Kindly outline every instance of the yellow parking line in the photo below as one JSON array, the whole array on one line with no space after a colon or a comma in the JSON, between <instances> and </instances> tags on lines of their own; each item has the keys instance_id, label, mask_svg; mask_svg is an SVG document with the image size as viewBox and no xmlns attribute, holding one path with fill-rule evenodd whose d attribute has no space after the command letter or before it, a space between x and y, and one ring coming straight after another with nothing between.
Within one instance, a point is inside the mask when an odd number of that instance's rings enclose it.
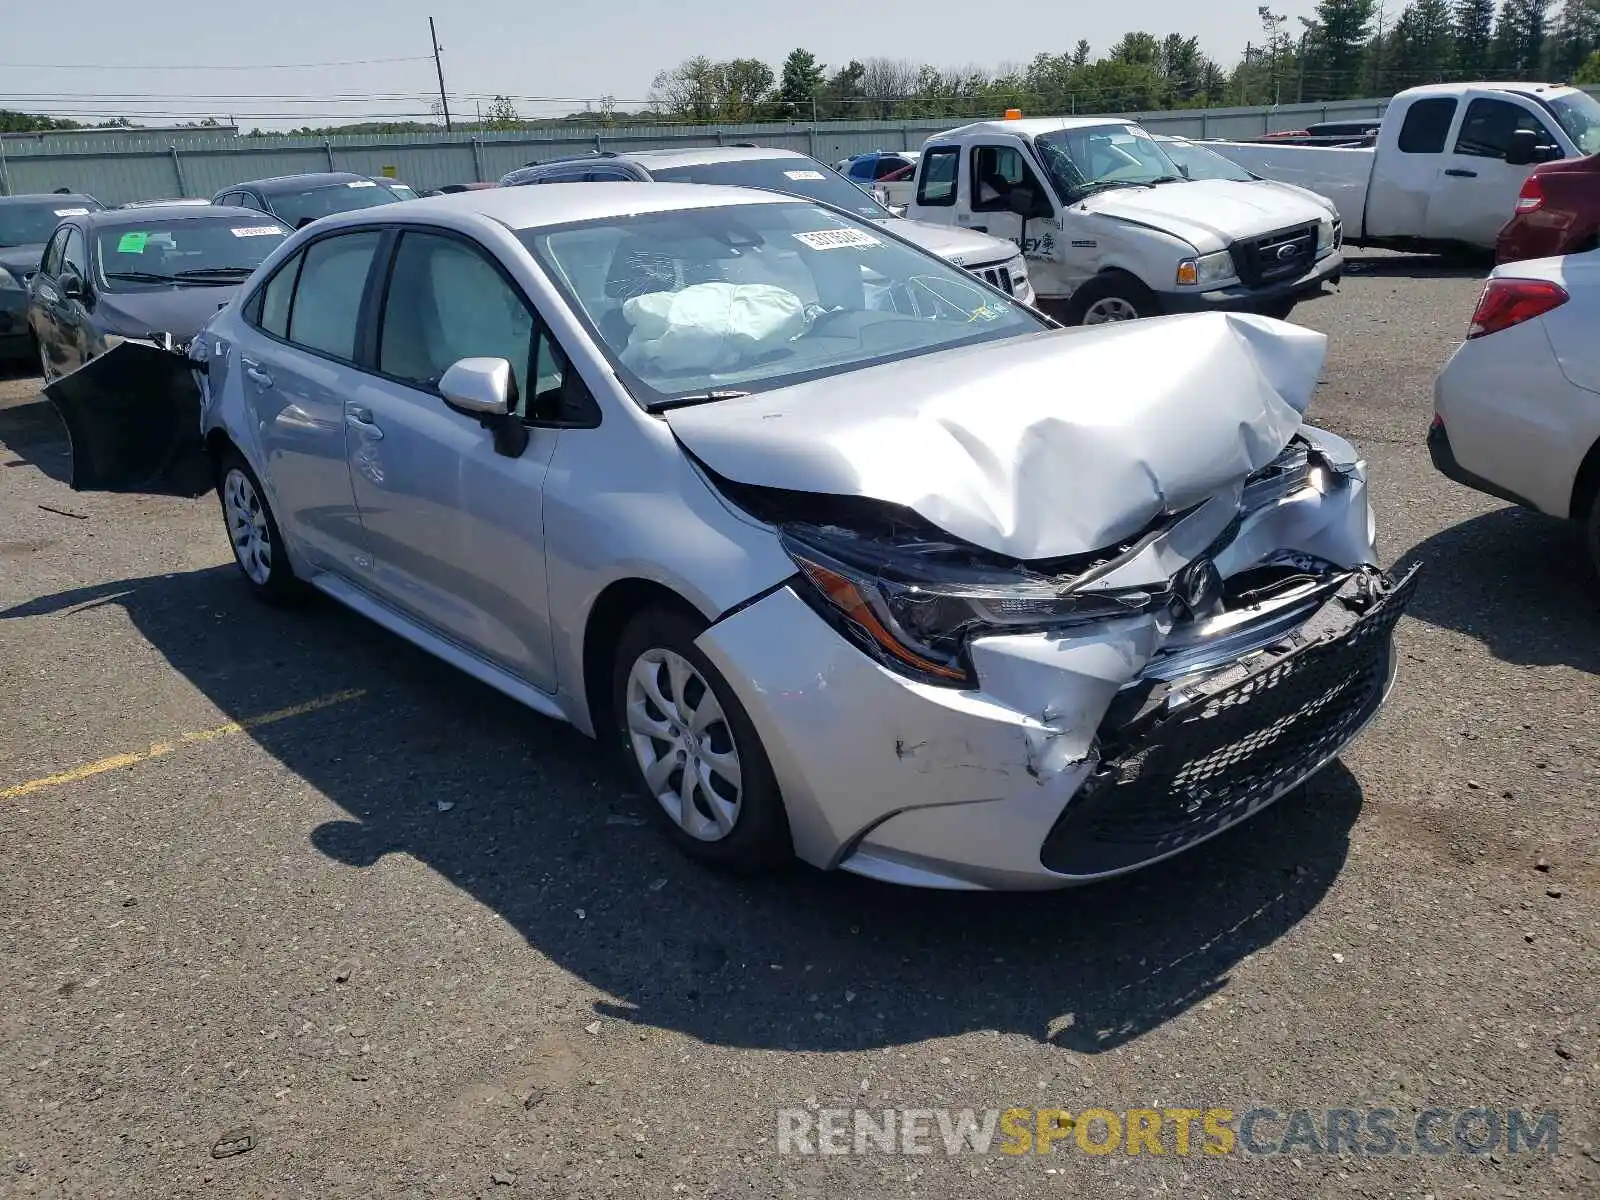
<instances>
[{"instance_id":1,"label":"yellow parking line","mask_svg":"<svg viewBox=\"0 0 1600 1200\"><path fill-rule=\"evenodd\" d=\"M365 694L365 689L354 689L334 693L302 703L207 729L180 734L174 741L153 744L144 750L112 756L62 773L21 783L0 791L0 801L16 799L46 788L69 784L166 755L185 745L210 741L269 725L355 700Z\"/></svg>"}]
</instances>

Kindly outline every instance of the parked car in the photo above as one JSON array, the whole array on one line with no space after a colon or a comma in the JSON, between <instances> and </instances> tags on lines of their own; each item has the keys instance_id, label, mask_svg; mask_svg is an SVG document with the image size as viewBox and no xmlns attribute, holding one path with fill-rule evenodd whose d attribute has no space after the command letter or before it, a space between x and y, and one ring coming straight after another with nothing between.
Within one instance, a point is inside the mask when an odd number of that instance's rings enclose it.
<instances>
[{"instance_id":1,"label":"parked car","mask_svg":"<svg viewBox=\"0 0 1600 1200\"><path fill-rule=\"evenodd\" d=\"M874 222L893 233L976 274L1022 302L1033 304L1034 294L1025 261L1015 245L977 231L961 230L904 220L873 197L851 185L819 161L793 151L747 146L594 154L533 164L509 173L500 181L504 186L580 182L666 182L761 188L816 200Z\"/></svg>"},{"instance_id":2,"label":"parked car","mask_svg":"<svg viewBox=\"0 0 1600 1200\"><path fill-rule=\"evenodd\" d=\"M1514 213L1499 233L1496 244L1497 263L1563 256L1600 247L1600 154L1581 158L1565 159L1537 165L1525 181L1516 202Z\"/></svg>"},{"instance_id":3,"label":"parked car","mask_svg":"<svg viewBox=\"0 0 1600 1200\"><path fill-rule=\"evenodd\" d=\"M236 184L217 193L212 204L254 209L268 213L297 228L330 214L417 198L416 192L407 185L387 178L362 176L346 172L327 172L278 177Z\"/></svg>"},{"instance_id":4,"label":"parked car","mask_svg":"<svg viewBox=\"0 0 1600 1200\"><path fill-rule=\"evenodd\" d=\"M102 206L99 201L87 195L75 193L0 196L0 362L27 358L33 353L27 325L27 284L38 268L45 245L62 218L99 210Z\"/></svg>"},{"instance_id":5,"label":"parked car","mask_svg":"<svg viewBox=\"0 0 1600 1200\"><path fill-rule=\"evenodd\" d=\"M1444 475L1473 489L1584 526L1589 560L1600 575L1600 352L1593 333L1600 318L1600 249L1578 254L1498 266L1487 279L1466 340L1442 370L1435 384L1435 414L1426 439L1434 463Z\"/></svg>"},{"instance_id":6,"label":"parked car","mask_svg":"<svg viewBox=\"0 0 1600 1200\"><path fill-rule=\"evenodd\" d=\"M936 135L923 146L909 218L986 231L1023 246L1040 305L1068 324L1094 324L1193 311L1250 311L1286 317L1296 303L1340 278L1343 266L1335 224L1325 206L1299 195L1221 180L1190 181L1146 131L1131 121L1106 117L1021 119L979 122Z\"/></svg>"},{"instance_id":7,"label":"parked car","mask_svg":"<svg viewBox=\"0 0 1600 1200\"><path fill-rule=\"evenodd\" d=\"M211 199L184 197L177 198L131 201L115 206L119 209L137 209L155 207L185 206L189 207L208 206L212 204Z\"/></svg>"},{"instance_id":8,"label":"parked car","mask_svg":"<svg viewBox=\"0 0 1600 1200\"><path fill-rule=\"evenodd\" d=\"M712 862L751 869L790 858L910 884L956 888L1046 888L1114 875L1177 853L1250 816L1331 760L1378 710L1393 674L1390 631L1415 586L1378 570L1363 461L1345 441L1302 424L1325 356L1322 334L1258 318L1216 314L1117 329L1067 333L968 274L838 209L768 190L582 185L491 190L332 217L291 237L183 357L127 345L46 389L73 429L74 487L172 488L180 465L214 479L243 578L263 598L285 598L309 584L528 706L616 746L654 813L683 848ZM160 393L129 388L129 365L152 358L169 365Z\"/></svg>"},{"instance_id":9,"label":"parked car","mask_svg":"<svg viewBox=\"0 0 1600 1200\"><path fill-rule=\"evenodd\" d=\"M848 159L841 171L846 177L875 196L882 204L899 210L909 203L913 192L916 166L921 151L903 151L895 152L875 151Z\"/></svg>"},{"instance_id":10,"label":"parked car","mask_svg":"<svg viewBox=\"0 0 1600 1200\"><path fill-rule=\"evenodd\" d=\"M1399 93L1389 104L1372 148L1337 148L1216 142L1206 144L1259 176L1300 185L1334 201L1342 214L1347 243L1414 250L1494 249L1500 231L1515 209L1518 193L1536 163L1600 152L1600 103L1580 89L1557 85L1526 83L1433 84Z\"/></svg>"},{"instance_id":11,"label":"parked car","mask_svg":"<svg viewBox=\"0 0 1600 1200\"><path fill-rule=\"evenodd\" d=\"M39 353L41 373L47 382L77 368L125 340L184 347L291 230L282 222L257 211L210 206L172 206L89 212L64 218L46 247L40 267L28 285L27 324Z\"/></svg>"},{"instance_id":12,"label":"parked car","mask_svg":"<svg viewBox=\"0 0 1600 1200\"><path fill-rule=\"evenodd\" d=\"M1193 180L1225 180L1240 183L1252 183L1290 193L1322 207L1334 223L1334 247L1339 250L1343 244L1342 220L1336 205L1330 200L1300 186L1261 178L1202 144L1183 138L1154 134L1153 138L1179 168L1186 178Z\"/></svg>"}]
</instances>

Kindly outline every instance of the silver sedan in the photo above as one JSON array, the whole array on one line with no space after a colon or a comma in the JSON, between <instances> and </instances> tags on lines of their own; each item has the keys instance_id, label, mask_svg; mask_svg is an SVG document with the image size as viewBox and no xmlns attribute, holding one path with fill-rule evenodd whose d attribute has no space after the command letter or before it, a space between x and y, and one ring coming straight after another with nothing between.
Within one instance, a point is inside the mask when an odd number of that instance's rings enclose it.
<instances>
[{"instance_id":1,"label":"silver sedan","mask_svg":"<svg viewBox=\"0 0 1600 1200\"><path fill-rule=\"evenodd\" d=\"M670 836L706 861L747 870L798 858L896 882L950 888L1046 888L1113 876L1175 854L1256 813L1331 760L1376 713L1394 677L1390 633L1414 586L1377 569L1364 463L1346 442L1302 423L1325 353L1321 335L1258 317L1208 315L1068 332L877 225L801 199L736 188L580 184L480 191L328 217L285 241L183 356L130 343L50 386L72 433L76 487L218 492L242 578L267 601L321 591L535 710L614 744Z\"/></svg>"}]
</instances>

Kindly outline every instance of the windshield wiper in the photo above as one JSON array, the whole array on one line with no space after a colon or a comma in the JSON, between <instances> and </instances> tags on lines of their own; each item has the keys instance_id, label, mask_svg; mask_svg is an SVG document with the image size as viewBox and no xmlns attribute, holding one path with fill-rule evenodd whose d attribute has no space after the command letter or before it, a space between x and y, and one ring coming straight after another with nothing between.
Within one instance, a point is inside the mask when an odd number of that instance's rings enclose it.
<instances>
[{"instance_id":1,"label":"windshield wiper","mask_svg":"<svg viewBox=\"0 0 1600 1200\"><path fill-rule=\"evenodd\" d=\"M1164 175L1149 181L1148 186L1155 186L1177 182L1183 182L1188 181L1186 177L1182 176Z\"/></svg>"},{"instance_id":2,"label":"windshield wiper","mask_svg":"<svg viewBox=\"0 0 1600 1200\"><path fill-rule=\"evenodd\" d=\"M113 271L104 273L107 279L118 279L141 282L166 283L176 282L176 277L166 274L141 271Z\"/></svg>"},{"instance_id":3,"label":"windshield wiper","mask_svg":"<svg viewBox=\"0 0 1600 1200\"><path fill-rule=\"evenodd\" d=\"M749 395L749 391L734 389L715 389L704 392L658 400L647 405L647 412L658 413L678 408L725 400L741 398Z\"/></svg>"},{"instance_id":4,"label":"windshield wiper","mask_svg":"<svg viewBox=\"0 0 1600 1200\"><path fill-rule=\"evenodd\" d=\"M204 278L210 276L244 277L253 273L254 268L237 266L211 267L187 269L176 272L176 277L180 279L197 278Z\"/></svg>"}]
</instances>

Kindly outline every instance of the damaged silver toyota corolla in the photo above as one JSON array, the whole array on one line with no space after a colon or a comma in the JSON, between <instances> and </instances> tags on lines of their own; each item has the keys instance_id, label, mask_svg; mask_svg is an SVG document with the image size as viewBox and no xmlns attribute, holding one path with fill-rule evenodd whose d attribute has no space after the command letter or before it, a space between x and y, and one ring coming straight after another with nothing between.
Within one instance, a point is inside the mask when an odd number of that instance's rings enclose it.
<instances>
[{"instance_id":1,"label":"damaged silver toyota corolla","mask_svg":"<svg viewBox=\"0 0 1600 1200\"><path fill-rule=\"evenodd\" d=\"M198 492L214 484L244 579L267 599L315 587L534 709L611 741L679 844L706 860L743 868L801 859L901 883L950 888L1048 888L1112 876L1171 856L1252 815L1330 761L1376 713L1393 678L1392 631L1415 585L1379 571L1363 464L1348 443L1302 423L1325 353L1321 335L1259 317L1209 315L1062 332L994 288L871 225L800 199L733 189L600 184L480 191L332 217L291 237L196 341L187 358L126 344L48 388L72 433L76 486Z\"/></svg>"}]
</instances>

